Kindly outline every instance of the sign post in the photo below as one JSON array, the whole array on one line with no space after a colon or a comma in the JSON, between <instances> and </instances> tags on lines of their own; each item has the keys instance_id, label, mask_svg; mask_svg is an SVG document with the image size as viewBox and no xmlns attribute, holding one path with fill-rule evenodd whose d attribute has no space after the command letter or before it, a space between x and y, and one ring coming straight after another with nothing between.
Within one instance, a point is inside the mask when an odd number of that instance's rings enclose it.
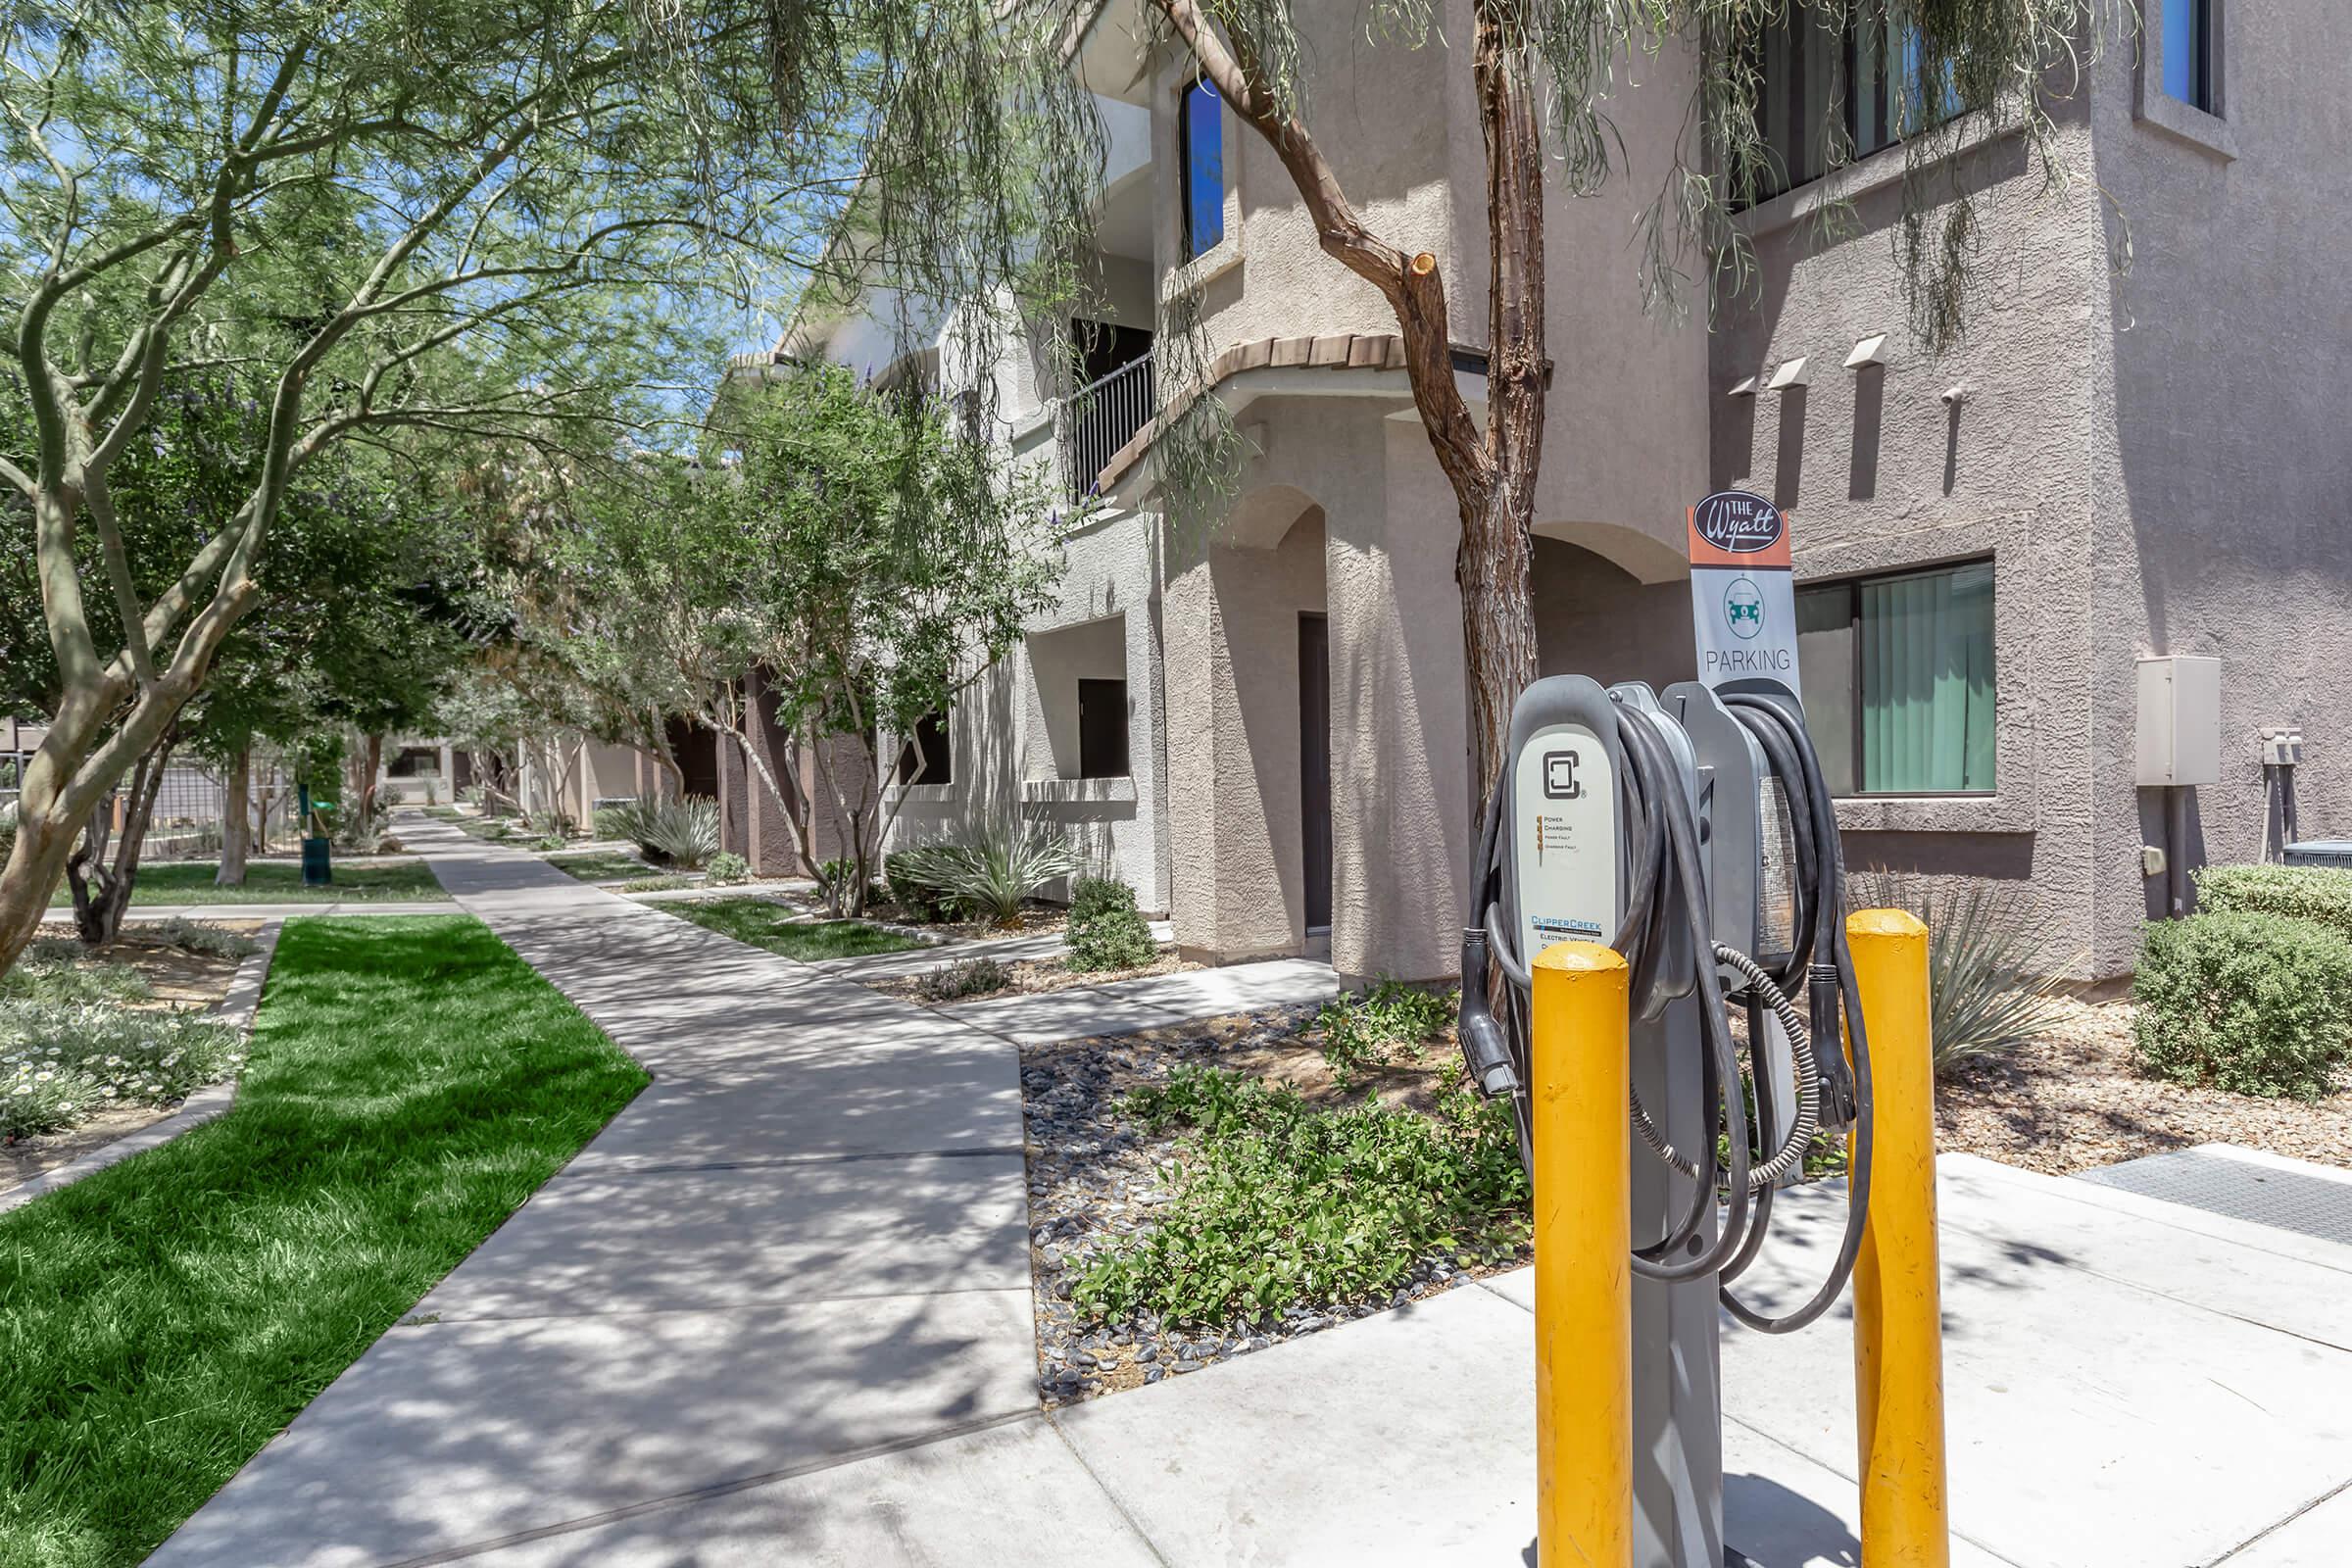
<instances>
[{"instance_id":1,"label":"sign post","mask_svg":"<svg viewBox=\"0 0 2352 1568\"><path fill-rule=\"evenodd\" d=\"M1735 490L1712 493L1689 511L1689 549L1698 678L1711 689L1740 679L1769 679L1799 695L1791 557L1787 514L1765 497Z\"/></svg>"}]
</instances>

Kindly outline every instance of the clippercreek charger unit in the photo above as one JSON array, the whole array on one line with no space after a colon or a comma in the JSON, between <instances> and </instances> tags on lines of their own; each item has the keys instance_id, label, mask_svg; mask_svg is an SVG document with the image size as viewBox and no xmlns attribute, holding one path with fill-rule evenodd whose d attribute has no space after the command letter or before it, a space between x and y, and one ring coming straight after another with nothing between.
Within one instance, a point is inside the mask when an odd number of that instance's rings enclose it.
<instances>
[{"instance_id":1,"label":"clippercreek charger unit","mask_svg":"<svg viewBox=\"0 0 2352 1568\"><path fill-rule=\"evenodd\" d=\"M1762 1332L1789 1332L1815 1321L1843 1290L1864 1235L1871 1188L1873 1122L1869 1050L1844 925L1841 864L1833 804L1805 728L1794 680L1785 520L1760 497L1702 502L1725 517L1737 567L1701 566L1701 509L1692 509L1694 605L1704 679L1666 688L1557 675L1529 686L1514 708L1505 770L1490 803L1473 867L1475 924L1463 933L1461 1044L1473 1078L1486 1093L1514 1101L1523 1155L1532 1161L1529 964L1555 942L1601 943L1623 956L1628 972L1631 1125L1633 1562L1640 1568L1711 1568L1725 1561L1718 1337L1720 1310ZM1852 1128L1849 1210L1840 1247L1810 1300L1778 1318L1751 1307L1732 1289L1764 1245L1776 1188L1796 1179L1817 1132ZM1745 1076L1727 1008L1744 1007L1748 1048Z\"/></svg>"}]
</instances>

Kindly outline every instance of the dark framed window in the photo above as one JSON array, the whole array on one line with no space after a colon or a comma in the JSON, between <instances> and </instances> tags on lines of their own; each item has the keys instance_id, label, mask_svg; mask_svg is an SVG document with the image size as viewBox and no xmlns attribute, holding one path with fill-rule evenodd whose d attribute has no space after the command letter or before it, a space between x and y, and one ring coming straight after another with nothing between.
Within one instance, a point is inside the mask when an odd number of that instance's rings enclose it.
<instances>
[{"instance_id":1,"label":"dark framed window","mask_svg":"<svg viewBox=\"0 0 2352 1568\"><path fill-rule=\"evenodd\" d=\"M1188 262L1207 253L1222 241L1224 218L1223 125L1221 100L1215 88L1205 80L1197 80L1184 91L1179 101L1179 136L1183 197L1185 258Z\"/></svg>"},{"instance_id":2,"label":"dark framed window","mask_svg":"<svg viewBox=\"0 0 2352 1568\"><path fill-rule=\"evenodd\" d=\"M2162 0L2161 24L2162 90L2168 95L2207 114L2220 114L2216 89L2214 23L2219 0Z\"/></svg>"},{"instance_id":3,"label":"dark framed window","mask_svg":"<svg viewBox=\"0 0 2352 1568\"><path fill-rule=\"evenodd\" d=\"M917 720L912 736L903 745L897 768L898 780L902 785L945 785L953 782L952 746L944 714L934 711Z\"/></svg>"},{"instance_id":4,"label":"dark framed window","mask_svg":"<svg viewBox=\"0 0 2352 1568\"><path fill-rule=\"evenodd\" d=\"M439 777L439 749L427 747L409 747L401 750L386 766L386 776L394 778Z\"/></svg>"},{"instance_id":5,"label":"dark framed window","mask_svg":"<svg viewBox=\"0 0 2352 1568\"><path fill-rule=\"evenodd\" d=\"M1992 562L1988 561L1804 587L1797 594L1798 652L1807 720L1833 794L1989 794L1995 788L1995 680Z\"/></svg>"},{"instance_id":6,"label":"dark framed window","mask_svg":"<svg viewBox=\"0 0 2352 1568\"><path fill-rule=\"evenodd\" d=\"M1128 719L1125 679L1080 679L1078 683L1079 776L1083 778L1121 778L1129 773Z\"/></svg>"},{"instance_id":7,"label":"dark framed window","mask_svg":"<svg viewBox=\"0 0 2352 1568\"><path fill-rule=\"evenodd\" d=\"M1917 28L1896 28L1884 19L1854 21L1840 28L1829 28L1793 9L1789 17L1769 27L1760 41L1757 66L1761 78L1756 115L1771 166L1755 198L1768 197L1823 177L1831 167L1833 130L1840 131L1847 156L1856 159L1896 144L1953 117L1963 106L1948 75L1931 81Z\"/></svg>"}]
</instances>

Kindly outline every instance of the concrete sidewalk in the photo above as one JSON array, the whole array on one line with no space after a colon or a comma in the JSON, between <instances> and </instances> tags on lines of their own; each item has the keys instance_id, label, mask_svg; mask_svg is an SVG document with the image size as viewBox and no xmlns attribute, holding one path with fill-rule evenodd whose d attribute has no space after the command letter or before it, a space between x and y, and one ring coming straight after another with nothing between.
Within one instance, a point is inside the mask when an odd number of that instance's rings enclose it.
<instances>
[{"instance_id":1,"label":"concrete sidewalk","mask_svg":"<svg viewBox=\"0 0 2352 1568\"><path fill-rule=\"evenodd\" d=\"M583 885L529 857L418 821L401 829L457 896L649 1068L657 1080L565 1169L329 1388L150 1560L162 1568L370 1565L431 1561L704 1562L627 1544L682 1510L720 1518L760 1501L760 1562L865 1561L878 1542L959 1561L1026 1561L1033 1521L1055 1517L1061 1562L1144 1561L1107 1498L1038 1417L1016 1052L1004 1041ZM895 1514L813 1505L858 1460L860 1494L886 1487L871 1465L907 1481ZM953 1505L958 1484L981 1488L970 1512Z\"/></svg>"}]
</instances>

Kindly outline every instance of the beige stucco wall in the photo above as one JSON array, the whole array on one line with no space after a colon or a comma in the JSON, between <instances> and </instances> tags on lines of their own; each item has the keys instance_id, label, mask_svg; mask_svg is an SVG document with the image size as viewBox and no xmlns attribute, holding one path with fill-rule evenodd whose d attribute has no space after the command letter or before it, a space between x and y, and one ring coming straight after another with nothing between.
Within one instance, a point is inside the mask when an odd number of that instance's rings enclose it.
<instances>
[{"instance_id":1,"label":"beige stucco wall","mask_svg":"<svg viewBox=\"0 0 2352 1568\"><path fill-rule=\"evenodd\" d=\"M1165 589L1167 747L1170 815L1171 916L1181 951L1216 963L1299 951L1304 941L1298 616L1326 610L1324 516L1312 507L1270 548L1202 541L1182 557Z\"/></svg>"},{"instance_id":2,"label":"beige stucco wall","mask_svg":"<svg viewBox=\"0 0 2352 1568\"><path fill-rule=\"evenodd\" d=\"M2090 717L2099 740L2095 779L2101 842L2095 948L2108 968L2128 962L2147 902L2130 856L2139 841L2160 842L2159 796L2132 788L2133 657L2144 654L2217 655L2222 661L2222 781L2194 792L2191 847L2213 862L2253 859L2262 845L2265 800L2257 747L2262 726L2300 723L2311 743L2297 780L2305 837L2352 836L2352 697L2337 672L2336 634L2352 595L2352 451L2342 406L2341 365L2352 336L2352 284L2341 264L2352 239L2352 99L2345 94L2340 7L2295 1L2227 7L2221 124L2179 105L2147 104L2132 51L2117 51L2102 64L2092 127L2096 174L2118 203L2108 230L2128 221L2134 265L2110 284L2112 304L2095 347L2112 382L2112 417L2101 421L2097 588L2102 628Z\"/></svg>"}]
</instances>

